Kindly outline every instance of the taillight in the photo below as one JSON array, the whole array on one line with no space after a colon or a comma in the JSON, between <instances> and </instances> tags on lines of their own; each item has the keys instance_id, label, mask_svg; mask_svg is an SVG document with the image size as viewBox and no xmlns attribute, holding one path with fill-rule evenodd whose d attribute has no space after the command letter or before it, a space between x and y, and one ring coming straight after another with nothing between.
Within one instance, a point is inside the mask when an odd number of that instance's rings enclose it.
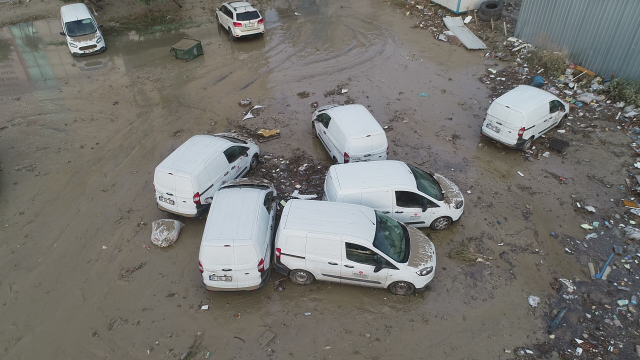
<instances>
[{"instance_id":1,"label":"taillight","mask_svg":"<svg viewBox=\"0 0 640 360\"><path fill-rule=\"evenodd\" d=\"M260 259L260 260L257 267L258 270L261 274L264 270L264 259Z\"/></svg>"},{"instance_id":2,"label":"taillight","mask_svg":"<svg viewBox=\"0 0 640 360\"><path fill-rule=\"evenodd\" d=\"M344 163L349 163L350 159L350 158L349 154L345 152L344 155Z\"/></svg>"},{"instance_id":3,"label":"taillight","mask_svg":"<svg viewBox=\"0 0 640 360\"><path fill-rule=\"evenodd\" d=\"M521 127L523 128L519 129L518 134L519 137L522 137L523 136L526 129L524 128L526 127Z\"/></svg>"},{"instance_id":4,"label":"taillight","mask_svg":"<svg viewBox=\"0 0 640 360\"><path fill-rule=\"evenodd\" d=\"M238 22L233 22L234 27L243 27L242 23Z\"/></svg>"},{"instance_id":5,"label":"taillight","mask_svg":"<svg viewBox=\"0 0 640 360\"><path fill-rule=\"evenodd\" d=\"M258 25L259 25L263 24L264 20L265 19L259 19L258 21Z\"/></svg>"},{"instance_id":6,"label":"taillight","mask_svg":"<svg viewBox=\"0 0 640 360\"><path fill-rule=\"evenodd\" d=\"M280 248L276 248L275 251L276 258L279 259L281 258L281 250Z\"/></svg>"},{"instance_id":7,"label":"taillight","mask_svg":"<svg viewBox=\"0 0 640 360\"><path fill-rule=\"evenodd\" d=\"M196 205L200 205L201 204L200 199L200 195L198 191L197 193L193 195L193 201Z\"/></svg>"},{"instance_id":8,"label":"taillight","mask_svg":"<svg viewBox=\"0 0 640 360\"><path fill-rule=\"evenodd\" d=\"M485 113L484 120L485 122L488 114L489 113Z\"/></svg>"},{"instance_id":9,"label":"taillight","mask_svg":"<svg viewBox=\"0 0 640 360\"><path fill-rule=\"evenodd\" d=\"M199 261L199 269L200 273L203 273L204 271L202 263Z\"/></svg>"}]
</instances>

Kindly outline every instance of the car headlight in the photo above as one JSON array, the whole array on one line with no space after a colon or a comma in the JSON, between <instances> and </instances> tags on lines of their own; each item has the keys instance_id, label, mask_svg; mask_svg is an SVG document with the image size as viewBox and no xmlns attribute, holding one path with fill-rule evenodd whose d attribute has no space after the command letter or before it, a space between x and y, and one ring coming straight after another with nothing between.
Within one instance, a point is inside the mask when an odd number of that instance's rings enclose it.
<instances>
[{"instance_id":1,"label":"car headlight","mask_svg":"<svg viewBox=\"0 0 640 360\"><path fill-rule=\"evenodd\" d=\"M463 200L459 200L459 201L455 203L454 208L457 209L461 209L463 207L464 203L464 201Z\"/></svg>"},{"instance_id":2,"label":"car headlight","mask_svg":"<svg viewBox=\"0 0 640 360\"><path fill-rule=\"evenodd\" d=\"M432 273L433 271L433 266L429 266L424 268L416 272L419 276L426 276Z\"/></svg>"},{"instance_id":3,"label":"car headlight","mask_svg":"<svg viewBox=\"0 0 640 360\"><path fill-rule=\"evenodd\" d=\"M102 41L103 40L102 37L98 37L96 41L97 44L100 44Z\"/></svg>"},{"instance_id":4,"label":"car headlight","mask_svg":"<svg viewBox=\"0 0 640 360\"><path fill-rule=\"evenodd\" d=\"M67 43L69 44L69 46L73 48L77 48L78 46L78 45L72 42Z\"/></svg>"}]
</instances>

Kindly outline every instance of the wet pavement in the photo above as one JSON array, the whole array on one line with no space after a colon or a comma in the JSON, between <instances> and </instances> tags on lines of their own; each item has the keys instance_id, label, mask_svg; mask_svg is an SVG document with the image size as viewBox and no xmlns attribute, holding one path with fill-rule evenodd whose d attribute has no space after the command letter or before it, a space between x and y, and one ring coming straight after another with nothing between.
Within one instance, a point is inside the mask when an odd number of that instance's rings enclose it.
<instances>
[{"instance_id":1,"label":"wet pavement","mask_svg":"<svg viewBox=\"0 0 640 360\"><path fill-rule=\"evenodd\" d=\"M108 359L179 358L191 349L198 359L210 352L212 358L354 358L377 359L390 356L469 359L510 358L503 350L544 340L546 320L527 304L527 295L548 293L552 277L585 278L589 274L549 233L553 231L581 238L580 215L571 210L570 193L596 198L604 190L584 176L587 164L557 154L539 162L527 162L519 152L504 149L480 138L480 127L492 94L478 79L496 61L483 59L482 54L437 41L429 34L409 28L414 22L384 2L337 2L301 1L296 5L279 0L263 9L267 32L263 37L230 41L225 30L213 24L166 33L143 35L124 33L106 37L106 53L74 59L60 40L58 20L43 20L2 28L0 48L0 153L3 168L0 219L4 225L0 254L0 304L0 353L4 359L40 358L65 359L71 357ZM393 297L388 291L318 282L306 287L295 286L274 272L271 281L260 291L236 294L208 293L203 289L197 268L197 255L205 219L187 219L176 245L167 249L158 249L150 242L150 222L168 216L156 209L152 184L154 167L192 134L280 128L280 138L260 144L262 153L288 159L303 154L326 167L330 162L320 143L311 136L311 104L358 102L366 106L383 126L389 125L390 158L406 161L449 178L465 193L465 214L448 231L423 230L436 244L438 269L428 291L409 297ZM169 48L185 36L201 39L205 55L188 62L172 59ZM486 262L467 265L446 256L458 244L486 257ZM237 103L247 97L266 108L255 119L241 120L246 110ZM608 151L575 147L580 156L618 161ZM263 350L257 340L268 328L277 335ZM344 94L324 96L338 86L349 90ZM562 187L552 173L571 179ZM615 189L608 189L602 197L614 197ZM311 93L306 99L296 95L304 91Z\"/></svg>"}]
</instances>

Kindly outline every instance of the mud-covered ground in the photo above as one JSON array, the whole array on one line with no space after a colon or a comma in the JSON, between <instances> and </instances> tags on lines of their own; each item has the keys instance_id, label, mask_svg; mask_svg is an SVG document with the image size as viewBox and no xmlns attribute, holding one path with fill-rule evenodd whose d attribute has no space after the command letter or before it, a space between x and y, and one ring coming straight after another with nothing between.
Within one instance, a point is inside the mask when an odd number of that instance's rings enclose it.
<instances>
[{"instance_id":1,"label":"mud-covered ground","mask_svg":"<svg viewBox=\"0 0 640 360\"><path fill-rule=\"evenodd\" d=\"M0 356L4 359L86 359L215 358L330 359L358 358L509 359L528 348L527 358L572 358L576 338L597 341L600 353L584 352L583 357L632 358L639 331L633 314L617 310L616 300L632 296L616 286L635 288L637 263L620 261L607 280L592 281L586 264L591 258L601 266L610 254L612 242L627 246L616 227L632 220L619 200L633 197L626 179L637 172L628 127L594 111L574 110L564 133L548 133L571 142L564 153L546 149L546 139L538 140L531 154L506 149L480 137L480 125L501 76L486 71L511 65L435 38L431 32L415 29L416 18L384 1L277 1L261 4L267 30L265 37L234 42L214 24L150 35L123 33L106 37L108 50L100 55L73 59L65 46L58 46L57 4L38 21L2 28L0 37L12 41L6 56L0 56L1 70L16 72L0 85L0 158L2 165L0 203ZM205 219L182 219L186 224L175 246L163 250L150 243L150 222L168 216L156 209L152 182L154 166L192 135L230 131L254 133L261 129L280 129L280 137L259 144L264 157L253 175L273 180L284 200L300 185L300 193L321 195L322 176L330 163L320 143L311 136L310 119L314 103L364 103L383 126L389 126L390 156L442 174L457 183L465 195L465 215L447 231L423 230L436 244L438 268L430 290L408 297L393 297L388 291L318 282L306 287L293 285L276 272L266 287L251 293L209 293L203 289L197 267L197 255ZM167 49L186 35L201 39L206 54L188 63L172 59ZM483 257L484 261L468 264L446 257L450 250L462 244ZM247 108L237 105L244 98L265 107L254 119L242 120ZM552 340L546 331L558 309L569 307ZM599 221L598 238L587 241L580 225ZM198 12L200 2L179 1L189 15ZM268 329L277 335L264 349L258 340ZM559 279L571 280L577 288L571 294ZM575 202L596 207L594 214L577 207ZM542 299L533 309L527 299L530 294ZM11 6L36 6L33 2L19 5L0 4L0 13ZM613 221L613 230L603 227L603 221ZM337 87L349 90L336 95Z\"/></svg>"}]
</instances>

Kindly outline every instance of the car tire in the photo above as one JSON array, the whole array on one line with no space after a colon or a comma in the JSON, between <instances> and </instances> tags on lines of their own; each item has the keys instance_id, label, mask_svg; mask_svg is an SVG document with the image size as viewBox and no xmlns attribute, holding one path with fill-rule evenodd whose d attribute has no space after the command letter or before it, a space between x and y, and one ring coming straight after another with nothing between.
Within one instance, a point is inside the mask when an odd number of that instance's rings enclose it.
<instances>
[{"instance_id":1,"label":"car tire","mask_svg":"<svg viewBox=\"0 0 640 360\"><path fill-rule=\"evenodd\" d=\"M433 230L438 230L436 231L444 230L450 226L452 222L450 218L448 217L439 217L432 222L430 226Z\"/></svg>"},{"instance_id":2,"label":"car tire","mask_svg":"<svg viewBox=\"0 0 640 360\"><path fill-rule=\"evenodd\" d=\"M522 151L527 151L531 148L534 137L532 136L524 143L522 147Z\"/></svg>"},{"instance_id":3,"label":"car tire","mask_svg":"<svg viewBox=\"0 0 640 360\"><path fill-rule=\"evenodd\" d=\"M313 137L318 138L318 135L317 130L315 126L315 123L314 122L310 123L312 124L312 135Z\"/></svg>"},{"instance_id":4,"label":"car tire","mask_svg":"<svg viewBox=\"0 0 640 360\"><path fill-rule=\"evenodd\" d=\"M255 154L252 158L250 162L250 165L249 170L252 170L256 168L259 162L259 158L258 154Z\"/></svg>"},{"instance_id":5,"label":"car tire","mask_svg":"<svg viewBox=\"0 0 640 360\"><path fill-rule=\"evenodd\" d=\"M333 163L334 165L339 164L340 164L337 158L335 157L333 157Z\"/></svg>"},{"instance_id":6,"label":"car tire","mask_svg":"<svg viewBox=\"0 0 640 360\"><path fill-rule=\"evenodd\" d=\"M396 295L405 296L413 294L415 290L415 286L412 284L408 282L404 281L398 281L389 285L388 289L392 294Z\"/></svg>"},{"instance_id":7,"label":"car tire","mask_svg":"<svg viewBox=\"0 0 640 360\"><path fill-rule=\"evenodd\" d=\"M557 127L563 127L566 123L567 115L565 114L560 120L557 125Z\"/></svg>"},{"instance_id":8,"label":"car tire","mask_svg":"<svg viewBox=\"0 0 640 360\"><path fill-rule=\"evenodd\" d=\"M291 270L289 274L289 277L291 281L295 284L300 285L308 285L313 282L315 278L314 277L310 272L303 270L298 270Z\"/></svg>"},{"instance_id":9,"label":"car tire","mask_svg":"<svg viewBox=\"0 0 640 360\"><path fill-rule=\"evenodd\" d=\"M486 22L493 20L498 20L502 17L502 13L504 5L503 5L502 1L493 0L489 1L484 1L480 6L478 10L478 17L481 21Z\"/></svg>"},{"instance_id":10,"label":"car tire","mask_svg":"<svg viewBox=\"0 0 640 360\"><path fill-rule=\"evenodd\" d=\"M236 37L235 37L231 28L231 27L228 28L229 36L231 41L235 41L236 39Z\"/></svg>"}]
</instances>

